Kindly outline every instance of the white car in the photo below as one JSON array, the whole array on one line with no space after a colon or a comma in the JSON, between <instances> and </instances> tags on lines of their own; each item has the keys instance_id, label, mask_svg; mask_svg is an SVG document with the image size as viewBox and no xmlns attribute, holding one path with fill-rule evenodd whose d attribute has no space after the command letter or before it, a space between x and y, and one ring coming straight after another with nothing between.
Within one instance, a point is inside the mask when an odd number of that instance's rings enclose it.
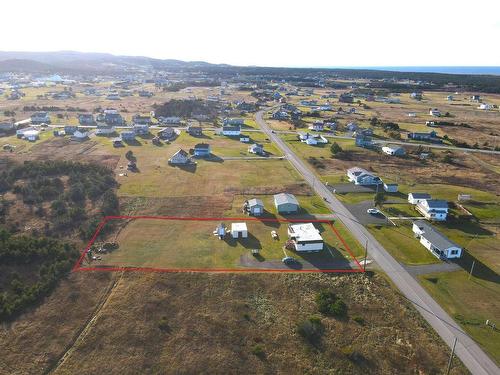
<instances>
[{"instance_id":1,"label":"white car","mask_svg":"<svg viewBox=\"0 0 500 375\"><path fill-rule=\"evenodd\" d=\"M367 213L373 215L379 214L381 212L378 209L374 208L369 208L368 210L367 208Z\"/></svg>"}]
</instances>

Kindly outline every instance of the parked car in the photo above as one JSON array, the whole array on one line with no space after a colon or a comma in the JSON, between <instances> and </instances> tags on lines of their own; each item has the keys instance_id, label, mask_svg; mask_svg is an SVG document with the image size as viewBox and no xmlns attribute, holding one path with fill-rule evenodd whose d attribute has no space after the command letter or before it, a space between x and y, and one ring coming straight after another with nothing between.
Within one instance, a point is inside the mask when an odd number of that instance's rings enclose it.
<instances>
[{"instance_id":1,"label":"parked car","mask_svg":"<svg viewBox=\"0 0 500 375\"><path fill-rule=\"evenodd\" d=\"M289 265L287 264L292 264L296 263L296 262L295 258L294 258L290 256L287 256L282 259L282 261L283 263Z\"/></svg>"},{"instance_id":2,"label":"parked car","mask_svg":"<svg viewBox=\"0 0 500 375\"><path fill-rule=\"evenodd\" d=\"M376 215L381 213L380 212L378 209L374 208L369 208L368 210L367 208L367 213L372 215Z\"/></svg>"}]
</instances>

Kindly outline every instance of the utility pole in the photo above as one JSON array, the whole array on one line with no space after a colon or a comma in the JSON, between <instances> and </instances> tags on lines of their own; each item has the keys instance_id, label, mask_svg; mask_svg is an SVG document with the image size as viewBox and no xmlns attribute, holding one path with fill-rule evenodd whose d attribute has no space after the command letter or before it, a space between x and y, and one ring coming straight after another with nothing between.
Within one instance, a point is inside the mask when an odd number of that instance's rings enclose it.
<instances>
[{"instance_id":1,"label":"utility pole","mask_svg":"<svg viewBox=\"0 0 500 375\"><path fill-rule=\"evenodd\" d=\"M469 281L472 275L473 270L475 265L475 260L473 260L472 264L468 278Z\"/></svg>"},{"instance_id":2,"label":"utility pole","mask_svg":"<svg viewBox=\"0 0 500 375\"><path fill-rule=\"evenodd\" d=\"M446 375L449 375L451 369L452 361L454 354L455 349L457 341L457 338L455 337L453 346L451 354L449 360L446 372Z\"/></svg>"},{"instance_id":3,"label":"utility pole","mask_svg":"<svg viewBox=\"0 0 500 375\"><path fill-rule=\"evenodd\" d=\"M366 240L365 247L364 263L363 264L363 271L366 271L366 266L367 256L368 240Z\"/></svg>"}]
</instances>

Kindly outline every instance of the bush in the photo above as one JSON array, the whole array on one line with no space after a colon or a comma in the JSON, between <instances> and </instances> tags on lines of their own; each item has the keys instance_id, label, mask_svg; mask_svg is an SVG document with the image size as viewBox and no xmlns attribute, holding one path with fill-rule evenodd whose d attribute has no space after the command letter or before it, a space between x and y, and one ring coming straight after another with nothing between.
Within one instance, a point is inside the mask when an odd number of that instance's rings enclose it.
<instances>
[{"instance_id":1,"label":"bush","mask_svg":"<svg viewBox=\"0 0 500 375\"><path fill-rule=\"evenodd\" d=\"M263 358L265 357L265 352L263 346L259 344L257 344L252 347L251 352L254 355L262 359Z\"/></svg>"},{"instance_id":2,"label":"bush","mask_svg":"<svg viewBox=\"0 0 500 375\"><path fill-rule=\"evenodd\" d=\"M168 332L170 329L167 318L164 316L159 320L158 325L158 327L161 331L166 332Z\"/></svg>"},{"instance_id":3,"label":"bush","mask_svg":"<svg viewBox=\"0 0 500 375\"><path fill-rule=\"evenodd\" d=\"M359 316L355 316L354 318L353 316L353 320L357 323L361 325L364 325L365 323L365 322L364 318L363 318Z\"/></svg>"},{"instance_id":4,"label":"bush","mask_svg":"<svg viewBox=\"0 0 500 375\"><path fill-rule=\"evenodd\" d=\"M337 317L342 317L346 316L347 312L347 308L346 304L331 291L321 291L316 297L316 302L318 307L318 311L325 315Z\"/></svg>"},{"instance_id":5,"label":"bush","mask_svg":"<svg viewBox=\"0 0 500 375\"><path fill-rule=\"evenodd\" d=\"M324 333L324 327L322 323L320 317L313 316L308 319L301 322L297 325L297 333L310 343L314 345L318 344L322 337Z\"/></svg>"}]
</instances>

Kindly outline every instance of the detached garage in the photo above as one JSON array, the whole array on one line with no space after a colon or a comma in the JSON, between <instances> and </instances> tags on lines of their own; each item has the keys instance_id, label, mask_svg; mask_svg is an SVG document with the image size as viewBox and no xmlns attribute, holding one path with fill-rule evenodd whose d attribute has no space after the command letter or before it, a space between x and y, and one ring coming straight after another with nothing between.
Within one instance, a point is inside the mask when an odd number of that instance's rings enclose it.
<instances>
[{"instance_id":1,"label":"detached garage","mask_svg":"<svg viewBox=\"0 0 500 375\"><path fill-rule=\"evenodd\" d=\"M232 223L231 226L231 236L236 239L237 238L247 238L248 236L248 231L246 223Z\"/></svg>"},{"instance_id":2,"label":"detached garage","mask_svg":"<svg viewBox=\"0 0 500 375\"><path fill-rule=\"evenodd\" d=\"M299 209L299 204L297 200L294 195L286 193L282 193L274 195L274 203L278 213L283 214L297 213Z\"/></svg>"}]
</instances>

